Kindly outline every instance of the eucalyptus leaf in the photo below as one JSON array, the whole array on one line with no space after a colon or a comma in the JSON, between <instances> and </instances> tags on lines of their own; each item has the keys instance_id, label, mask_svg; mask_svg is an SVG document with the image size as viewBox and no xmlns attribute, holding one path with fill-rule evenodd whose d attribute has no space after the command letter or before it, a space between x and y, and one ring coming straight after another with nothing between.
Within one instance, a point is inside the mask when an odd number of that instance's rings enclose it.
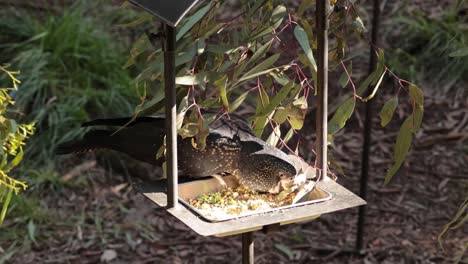
<instances>
[{"instance_id":1,"label":"eucalyptus leaf","mask_svg":"<svg viewBox=\"0 0 468 264\"><path fill-rule=\"evenodd\" d=\"M385 127L391 120L398 104L398 97L394 96L384 104L384 105L380 112L381 124L382 127Z\"/></svg>"},{"instance_id":2,"label":"eucalyptus leaf","mask_svg":"<svg viewBox=\"0 0 468 264\"><path fill-rule=\"evenodd\" d=\"M187 18L187 22L181 26L176 35L176 39L177 41L183 37L195 24L201 20L210 9L212 5L210 4L212 3L207 3L204 7L199 10L189 17Z\"/></svg>"},{"instance_id":3,"label":"eucalyptus leaf","mask_svg":"<svg viewBox=\"0 0 468 264\"><path fill-rule=\"evenodd\" d=\"M295 82L291 82L286 85L282 87L282 88L273 98L268 105L265 106L260 112L256 114L256 116L260 116L267 115L271 114L274 110L286 97L289 93L291 89L295 86Z\"/></svg>"},{"instance_id":4,"label":"eucalyptus leaf","mask_svg":"<svg viewBox=\"0 0 468 264\"><path fill-rule=\"evenodd\" d=\"M275 244L274 243L274 247L278 250L286 255L291 262L294 259L294 255L290 248L283 244L277 244L279 243Z\"/></svg>"},{"instance_id":5,"label":"eucalyptus leaf","mask_svg":"<svg viewBox=\"0 0 468 264\"><path fill-rule=\"evenodd\" d=\"M271 66L279 59L280 55L281 54L275 54L261 62L242 76L236 83L237 84L250 79L269 72L275 69L276 68L266 69Z\"/></svg>"},{"instance_id":6,"label":"eucalyptus leaf","mask_svg":"<svg viewBox=\"0 0 468 264\"><path fill-rule=\"evenodd\" d=\"M450 53L449 56L452 57L461 57L468 56L468 47L464 47L464 48L459 49Z\"/></svg>"},{"instance_id":7,"label":"eucalyptus leaf","mask_svg":"<svg viewBox=\"0 0 468 264\"><path fill-rule=\"evenodd\" d=\"M298 25L295 26L294 33L295 37L299 43L301 47L305 53L310 63L310 65L314 71L317 71L317 66L309 41L308 37L306 33L302 27Z\"/></svg>"},{"instance_id":8,"label":"eucalyptus leaf","mask_svg":"<svg viewBox=\"0 0 468 264\"><path fill-rule=\"evenodd\" d=\"M351 116L354 110L356 101L355 97L350 97L352 98L347 99L337 110L328 124L328 134L333 134L340 130L342 128L343 128L346 122Z\"/></svg>"},{"instance_id":9,"label":"eucalyptus leaf","mask_svg":"<svg viewBox=\"0 0 468 264\"><path fill-rule=\"evenodd\" d=\"M276 146L278 143L281 137L281 134L280 125L276 125L273 130L272 132L266 141L266 143L272 146Z\"/></svg>"},{"instance_id":10,"label":"eucalyptus leaf","mask_svg":"<svg viewBox=\"0 0 468 264\"><path fill-rule=\"evenodd\" d=\"M234 111L243 103L247 96L249 92L248 90L247 92L245 92L238 97L230 106L229 110L230 112Z\"/></svg>"},{"instance_id":11,"label":"eucalyptus leaf","mask_svg":"<svg viewBox=\"0 0 468 264\"><path fill-rule=\"evenodd\" d=\"M394 149L394 163L386 175L384 183L384 186L390 182L392 178L399 169L403 163L409 151L413 137L412 130L413 115L409 115L404 122L400 128L397 137L396 143Z\"/></svg>"}]
</instances>

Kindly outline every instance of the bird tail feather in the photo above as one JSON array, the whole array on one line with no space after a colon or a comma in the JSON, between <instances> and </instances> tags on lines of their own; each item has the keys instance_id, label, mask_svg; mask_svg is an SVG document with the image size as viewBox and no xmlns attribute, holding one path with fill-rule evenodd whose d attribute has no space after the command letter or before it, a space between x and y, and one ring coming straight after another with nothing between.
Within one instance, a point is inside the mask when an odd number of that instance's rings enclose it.
<instances>
[{"instance_id":1,"label":"bird tail feather","mask_svg":"<svg viewBox=\"0 0 468 264\"><path fill-rule=\"evenodd\" d=\"M112 131L98 130L93 130L95 131L90 131L86 133L83 139L70 141L60 144L55 151L56 155L61 155L73 153L88 152L94 151L100 149L109 148L109 138L113 132Z\"/></svg>"}]
</instances>

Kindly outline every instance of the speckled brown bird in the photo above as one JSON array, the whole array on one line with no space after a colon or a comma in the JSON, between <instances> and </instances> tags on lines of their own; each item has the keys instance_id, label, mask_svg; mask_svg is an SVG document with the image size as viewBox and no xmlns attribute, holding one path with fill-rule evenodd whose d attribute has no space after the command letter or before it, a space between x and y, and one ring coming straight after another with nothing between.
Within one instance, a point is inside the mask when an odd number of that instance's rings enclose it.
<instances>
[{"instance_id":1,"label":"speckled brown bird","mask_svg":"<svg viewBox=\"0 0 468 264\"><path fill-rule=\"evenodd\" d=\"M208 126L210 130L206 142L206 148L202 150L192 147L191 138L178 138L178 163L180 174L195 177L203 177L226 173L236 176L240 183L253 190L264 192L277 192L282 180L292 179L296 174L296 170L288 155L255 136L251 128L244 119L236 115L229 115L218 119ZM163 143L165 133L164 128L164 117L139 117L134 120L130 118L104 119L99 119L82 124L84 127L97 126L117 127L112 130L104 130L98 129L87 132L81 140L71 141L60 145L56 151L58 155L101 149L109 149L125 153L134 158L143 161L159 166L164 162L163 158L156 159L157 152Z\"/></svg>"}]
</instances>

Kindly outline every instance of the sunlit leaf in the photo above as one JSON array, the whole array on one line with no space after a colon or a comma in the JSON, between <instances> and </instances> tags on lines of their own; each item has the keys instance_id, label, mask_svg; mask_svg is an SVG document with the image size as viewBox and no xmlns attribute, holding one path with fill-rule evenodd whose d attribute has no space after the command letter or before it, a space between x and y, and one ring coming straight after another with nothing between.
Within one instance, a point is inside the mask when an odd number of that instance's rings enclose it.
<instances>
[{"instance_id":1,"label":"sunlit leaf","mask_svg":"<svg viewBox=\"0 0 468 264\"><path fill-rule=\"evenodd\" d=\"M301 47L305 53L314 71L317 71L317 67L316 63L309 41L308 37L306 33L302 27L298 25L297 24L294 30L294 34Z\"/></svg>"},{"instance_id":2,"label":"sunlit leaf","mask_svg":"<svg viewBox=\"0 0 468 264\"><path fill-rule=\"evenodd\" d=\"M378 80L377 83L373 84L374 86L372 91L369 96L366 97L361 100L364 102L366 102L372 99L375 95L385 75L386 71L384 71Z\"/></svg>"},{"instance_id":3,"label":"sunlit leaf","mask_svg":"<svg viewBox=\"0 0 468 264\"><path fill-rule=\"evenodd\" d=\"M207 3L205 7L202 8L189 17L188 18L187 22L182 26L181 26L176 35L176 40L178 40L184 36L197 22L201 20L210 9L211 7L211 3Z\"/></svg>"},{"instance_id":4,"label":"sunlit leaf","mask_svg":"<svg viewBox=\"0 0 468 264\"><path fill-rule=\"evenodd\" d=\"M178 77L177 76L175 81L177 85L198 85L206 82L206 72L203 72L195 75L191 75Z\"/></svg>"},{"instance_id":5,"label":"sunlit leaf","mask_svg":"<svg viewBox=\"0 0 468 264\"><path fill-rule=\"evenodd\" d=\"M188 98L186 95L181 102L178 107L177 114L176 122L177 122L176 126L178 130L182 127L183 121L186 113L188 109Z\"/></svg>"},{"instance_id":6,"label":"sunlit leaf","mask_svg":"<svg viewBox=\"0 0 468 264\"><path fill-rule=\"evenodd\" d=\"M281 135L280 125L276 125L278 126L275 126L272 132L266 141L266 143L272 146L276 146L278 143L280 139Z\"/></svg>"}]
</instances>

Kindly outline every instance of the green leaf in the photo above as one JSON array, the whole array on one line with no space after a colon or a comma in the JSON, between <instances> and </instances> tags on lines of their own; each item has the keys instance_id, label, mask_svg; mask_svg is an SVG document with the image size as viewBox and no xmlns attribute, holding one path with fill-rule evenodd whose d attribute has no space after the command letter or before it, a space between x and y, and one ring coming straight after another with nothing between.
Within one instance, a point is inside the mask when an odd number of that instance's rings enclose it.
<instances>
[{"instance_id":1,"label":"green leaf","mask_svg":"<svg viewBox=\"0 0 468 264\"><path fill-rule=\"evenodd\" d=\"M144 23L149 22L151 21L153 16L149 14L144 14L140 16L135 20L133 21L128 23L116 25L119 27L126 28L130 27L134 27Z\"/></svg>"},{"instance_id":2,"label":"green leaf","mask_svg":"<svg viewBox=\"0 0 468 264\"><path fill-rule=\"evenodd\" d=\"M189 17L187 21L184 25L180 27L179 31L177 32L176 39L177 41L185 35L197 22L201 20L210 9L211 7L211 3L208 3L207 5L199 10L191 16Z\"/></svg>"},{"instance_id":3,"label":"green leaf","mask_svg":"<svg viewBox=\"0 0 468 264\"><path fill-rule=\"evenodd\" d=\"M252 56L246 65L249 66L257 62L258 60L259 59L265 55L270 48L272 43L273 43L273 39L263 45L258 48Z\"/></svg>"},{"instance_id":4,"label":"green leaf","mask_svg":"<svg viewBox=\"0 0 468 264\"><path fill-rule=\"evenodd\" d=\"M184 76L178 77L177 76L175 81L177 85L186 85L190 86L193 85L197 85L204 84L206 81L206 72L200 72L202 73L197 73L199 74Z\"/></svg>"},{"instance_id":5,"label":"green leaf","mask_svg":"<svg viewBox=\"0 0 468 264\"><path fill-rule=\"evenodd\" d=\"M19 153L17 153L17 154L11 162L9 163L8 164L4 170L5 173L9 173L8 172L19 164L23 158L24 153L22 147L19 148Z\"/></svg>"},{"instance_id":6,"label":"green leaf","mask_svg":"<svg viewBox=\"0 0 468 264\"><path fill-rule=\"evenodd\" d=\"M275 126L275 127L270 135L266 141L266 143L272 146L276 146L278 143L280 139L281 135L280 125Z\"/></svg>"},{"instance_id":7,"label":"green leaf","mask_svg":"<svg viewBox=\"0 0 468 264\"><path fill-rule=\"evenodd\" d=\"M394 163L390 170L388 171L384 182L384 186L387 185L403 163L409 151L413 137L412 130L413 115L409 115L404 122L399 131L394 149Z\"/></svg>"},{"instance_id":8,"label":"green leaf","mask_svg":"<svg viewBox=\"0 0 468 264\"><path fill-rule=\"evenodd\" d=\"M238 97L230 106L230 107L229 111L232 112L236 110L243 102L246 98L249 92L250 91L247 91L245 92Z\"/></svg>"},{"instance_id":9,"label":"green leaf","mask_svg":"<svg viewBox=\"0 0 468 264\"><path fill-rule=\"evenodd\" d=\"M235 83L237 84L250 79L266 73L267 73L275 68L273 68L265 71L264 70L271 66L279 59L280 55L281 54L276 54L266 59L250 70L242 77Z\"/></svg>"},{"instance_id":10,"label":"green leaf","mask_svg":"<svg viewBox=\"0 0 468 264\"><path fill-rule=\"evenodd\" d=\"M357 31L359 34L363 32L367 32L367 30L362 20L359 16L357 16L352 23L352 25L355 31Z\"/></svg>"},{"instance_id":11,"label":"green leaf","mask_svg":"<svg viewBox=\"0 0 468 264\"><path fill-rule=\"evenodd\" d=\"M421 89L418 87L414 85L410 85L409 88L409 93L411 97L415 102L415 103L420 105L424 105L424 95Z\"/></svg>"},{"instance_id":12,"label":"green leaf","mask_svg":"<svg viewBox=\"0 0 468 264\"><path fill-rule=\"evenodd\" d=\"M185 96L181 101L181 102L178 107L176 122L177 122L177 128L178 130L182 127L184 118L186 113L188 109L188 96Z\"/></svg>"},{"instance_id":13,"label":"green leaf","mask_svg":"<svg viewBox=\"0 0 468 264\"><path fill-rule=\"evenodd\" d=\"M263 4L264 6L264 3L268 0L257 0L254 5L250 8L248 13L247 16L248 17L250 18Z\"/></svg>"},{"instance_id":14,"label":"green leaf","mask_svg":"<svg viewBox=\"0 0 468 264\"><path fill-rule=\"evenodd\" d=\"M294 34L301 47L305 53L314 71L317 71L317 67L309 41L307 34L301 26L297 25L294 30Z\"/></svg>"},{"instance_id":15,"label":"green leaf","mask_svg":"<svg viewBox=\"0 0 468 264\"><path fill-rule=\"evenodd\" d=\"M390 122L392 118L397 106L398 106L398 97L395 96L390 99L390 100L386 102L381 110L380 114L381 122L381 126L384 127Z\"/></svg>"},{"instance_id":16,"label":"green leaf","mask_svg":"<svg viewBox=\"0 0 468 264\"><path fill-rule=\"evenodd\" d=\"M349 77L346 73L346 72L343 72L339 79L339 83L342 88L344 88L348 85L349 81ZM346 67L347 72L348 72L350 76L352 72L352 64L349 64L348 67Z\"/></svg>"},{"instance_id":17,"label":"green leaf","mask_svg":"<svg viewBox=\"0 0 468 264\"><path fill-rule=\"evenodd\" d=\"M464 48L459 49L450 53L449 56L452 57L461 57L468 56L468 47L464 47Z\"/></svg>"},{"instance_id":18,"label":"green leaf","mask_svg":"<svg viewBox=\"0 0 468 264\"><path fill-rule=\"evenodd\" d=\"M288 132L283 139L284 142L287 143L288 143L290 139L291 139L294 134L294 130L292 127Z\"/></svg>"},{"instance_id":19,"label":"green leaf","mask_svg":"<svg viewBox=\"0 0 468 264\"><path fill-rule=\"evenodd\" d=\"M178 134L184 139L188 137L193 137L199 133L199 128L197 123L188 123L184 125L178 130Z\"/></svg>"},{"instance_id":20,"label":"green leaf","mask_svg":"<svg viewBox=\"0 0 468 264\"><path fill-rule=\"evenodd\" d=\"M0 225L2 225L6 215L9 204L10 204L11 198L13 194L13 188L9 189L6 197L4 202L3 203L2 209L0 213Z\"/></svg>"},{"instance_id":21,"label":"green leaf","mask_svg":"<svg viewBox=\"0 0 468 264\"><path fill-rule=\"evenodd\" d=\"M275 79L275 81L284 86L290 82L290 80L287 75L281 72L282 73L278 73L270 72L272 73L268 73Z\"/></svg>"},{"instance_id":22,"label":"green leaf","mask_svg":"<svg viewBox=\"0 0 468 264\"><path fill-rule=\"evenodd\" d=\"M220 88L220 94L221 100L226 110L227 109L229 112L229 103L228 101L226 87L228 78L226 75L217 81L213 83Z\"/></svg>"},{"instance_id":23,"label":"green leaf","mask_svg":"<svg viewBox=\"0 0 468 264\"><path fill-rule=\"evenodd\" d=\"M382 49L378 49L377 54L378 64L377 62L376 69L364 80L366 81L362 82L357 91L358 95L362 96L369 87L371 85L376 85L381 83L382 77L383 79L382 74L386 71L384 65L384 54Z\"/></svg>"},{"instance_id":24,"label":"green leaf","mask_svg":"<svg viewBox=\"0 0 468 264\"><path fill-rule=\"evenodd\" d=\"M270 19L270 21L272 24L272 28L275 29L279 27L287 13L287 11L286 7L282 5L278 5L273 11L272 16Z\"/></svg>"},{"instance_id":25,"label":"green leaf","mask_svg":"<svg viewBox=\"0 0 468 264\"><path fill-rule=\"evenodd\" d=\"M273 120L274 120L280 124L284 123L287 119L288 115L288 110L286 108L282 107L278 107L275 112L273 116Z\"/></svg>"},{"instance_id":26,"label":"green leaf","mask_svg":"<svg viewBox=\"0 0 468 264\"><path fill-rule=\"evenodd\" d=\"M453 229L457 228L459 224L463 224L467 219L468 213L467 215L466 212L468 208L468 197L462 204L456 214L449 222L450 223L445 224L442 230L438 236L438 241L441 248L443 248L442 241L442 237L448 230L449 229ZM454 226L453 226L463 214L466 214L465 216L459 223L458 225Z\"/></svg>"},{"instance_id":27,"label":"green leaf","mask_svg":"<svg viewBox=\"0 0 468 264\"><path fill-rule=\"evenodd\" d=\"M263 133L265 127L269 120L269 116L265 116L267 115L256 118L254 127L253 128L254 132L257 137L261 137Z\"/></svg>"},{"instance_id":28,"label":"green leaf","mask_svg":"<svg viewBox=\"0 0 468 264\"><path fill-rule=\"evenodd\" d=\"M412 99L414 100L415 104L413 110L412 131L414 134L420 127L422 122L424 109L424 95L421 89L418 87L414 85L410 85L409 88L409 92Z\"/></svg>"},{"instance_id":29,"label":"green leaf","mask_svg":"<svg viewBox=\"0 0 468 264\"><path fill-rule=\"evenodd\" d=\"M373 84L374 86L374 87L370 95L365 98L362 99L363 102L366 102L372 99L375 95L385 75L386 71L384 71L378 80L377 83Z\"/></svg>"},{"instance_id":30,"label":"green leaf","mask_svg":"<svg viewBox=\"0 0 468 264\"><path fill-rule=\"evenodd\" d=\"M355 101L356 101L355 97L350 97L352 98L347 99L337 110L328 124L328 134L333 134L340 130L342 128L343 128L346 122L351 116L354 110L355 106Z\"/></svg>"},{"instance_id":31,"label":"green leaf","mask_svg":"<svg viewBox=\"0 0 468 264\"><path fill-rule=\"evenodd\" d=\"M291 262L294 258L294 255L290 248L283 244L279 244L275 243L274 246L275 248L286 255L289 259Z\"/></svg>"},{"instance_id":32,"label":"green leaf","mask_svg":"<svg viewBox=\"0 0 468 264\"><path fill-rule=\"evenodd\" d=\"M258 116L269 115L286 97L290 91L295 85L295 82L291 82L286 85L282 87L282 88L275 96L270 102L270 103L263 108L256 116Z\"/></svg>"},{"instance_id":33,"label":"green leaf","mask_svg":"<svg viewBox=\"0 0 468 264\"><path fill-rule=\"evenodd\" d=\"M31 241L36 242L36 226L33 221L32 219L30 220L29 221L27 227L28 232L28 236Z\"/></svg>"},{"instance_id":34,"label":"green leaf","mask_svg":"<svg viewBox=\"0 0 468 264\"><path fill-rule=\"evenodd\" d=\"M305 10L309 9L309 7L317 1L314 0L302 0L300 5L299 6L297 13L297 16L302 16L302 15L305 11Z\"/></svg>"}]
</instances>

